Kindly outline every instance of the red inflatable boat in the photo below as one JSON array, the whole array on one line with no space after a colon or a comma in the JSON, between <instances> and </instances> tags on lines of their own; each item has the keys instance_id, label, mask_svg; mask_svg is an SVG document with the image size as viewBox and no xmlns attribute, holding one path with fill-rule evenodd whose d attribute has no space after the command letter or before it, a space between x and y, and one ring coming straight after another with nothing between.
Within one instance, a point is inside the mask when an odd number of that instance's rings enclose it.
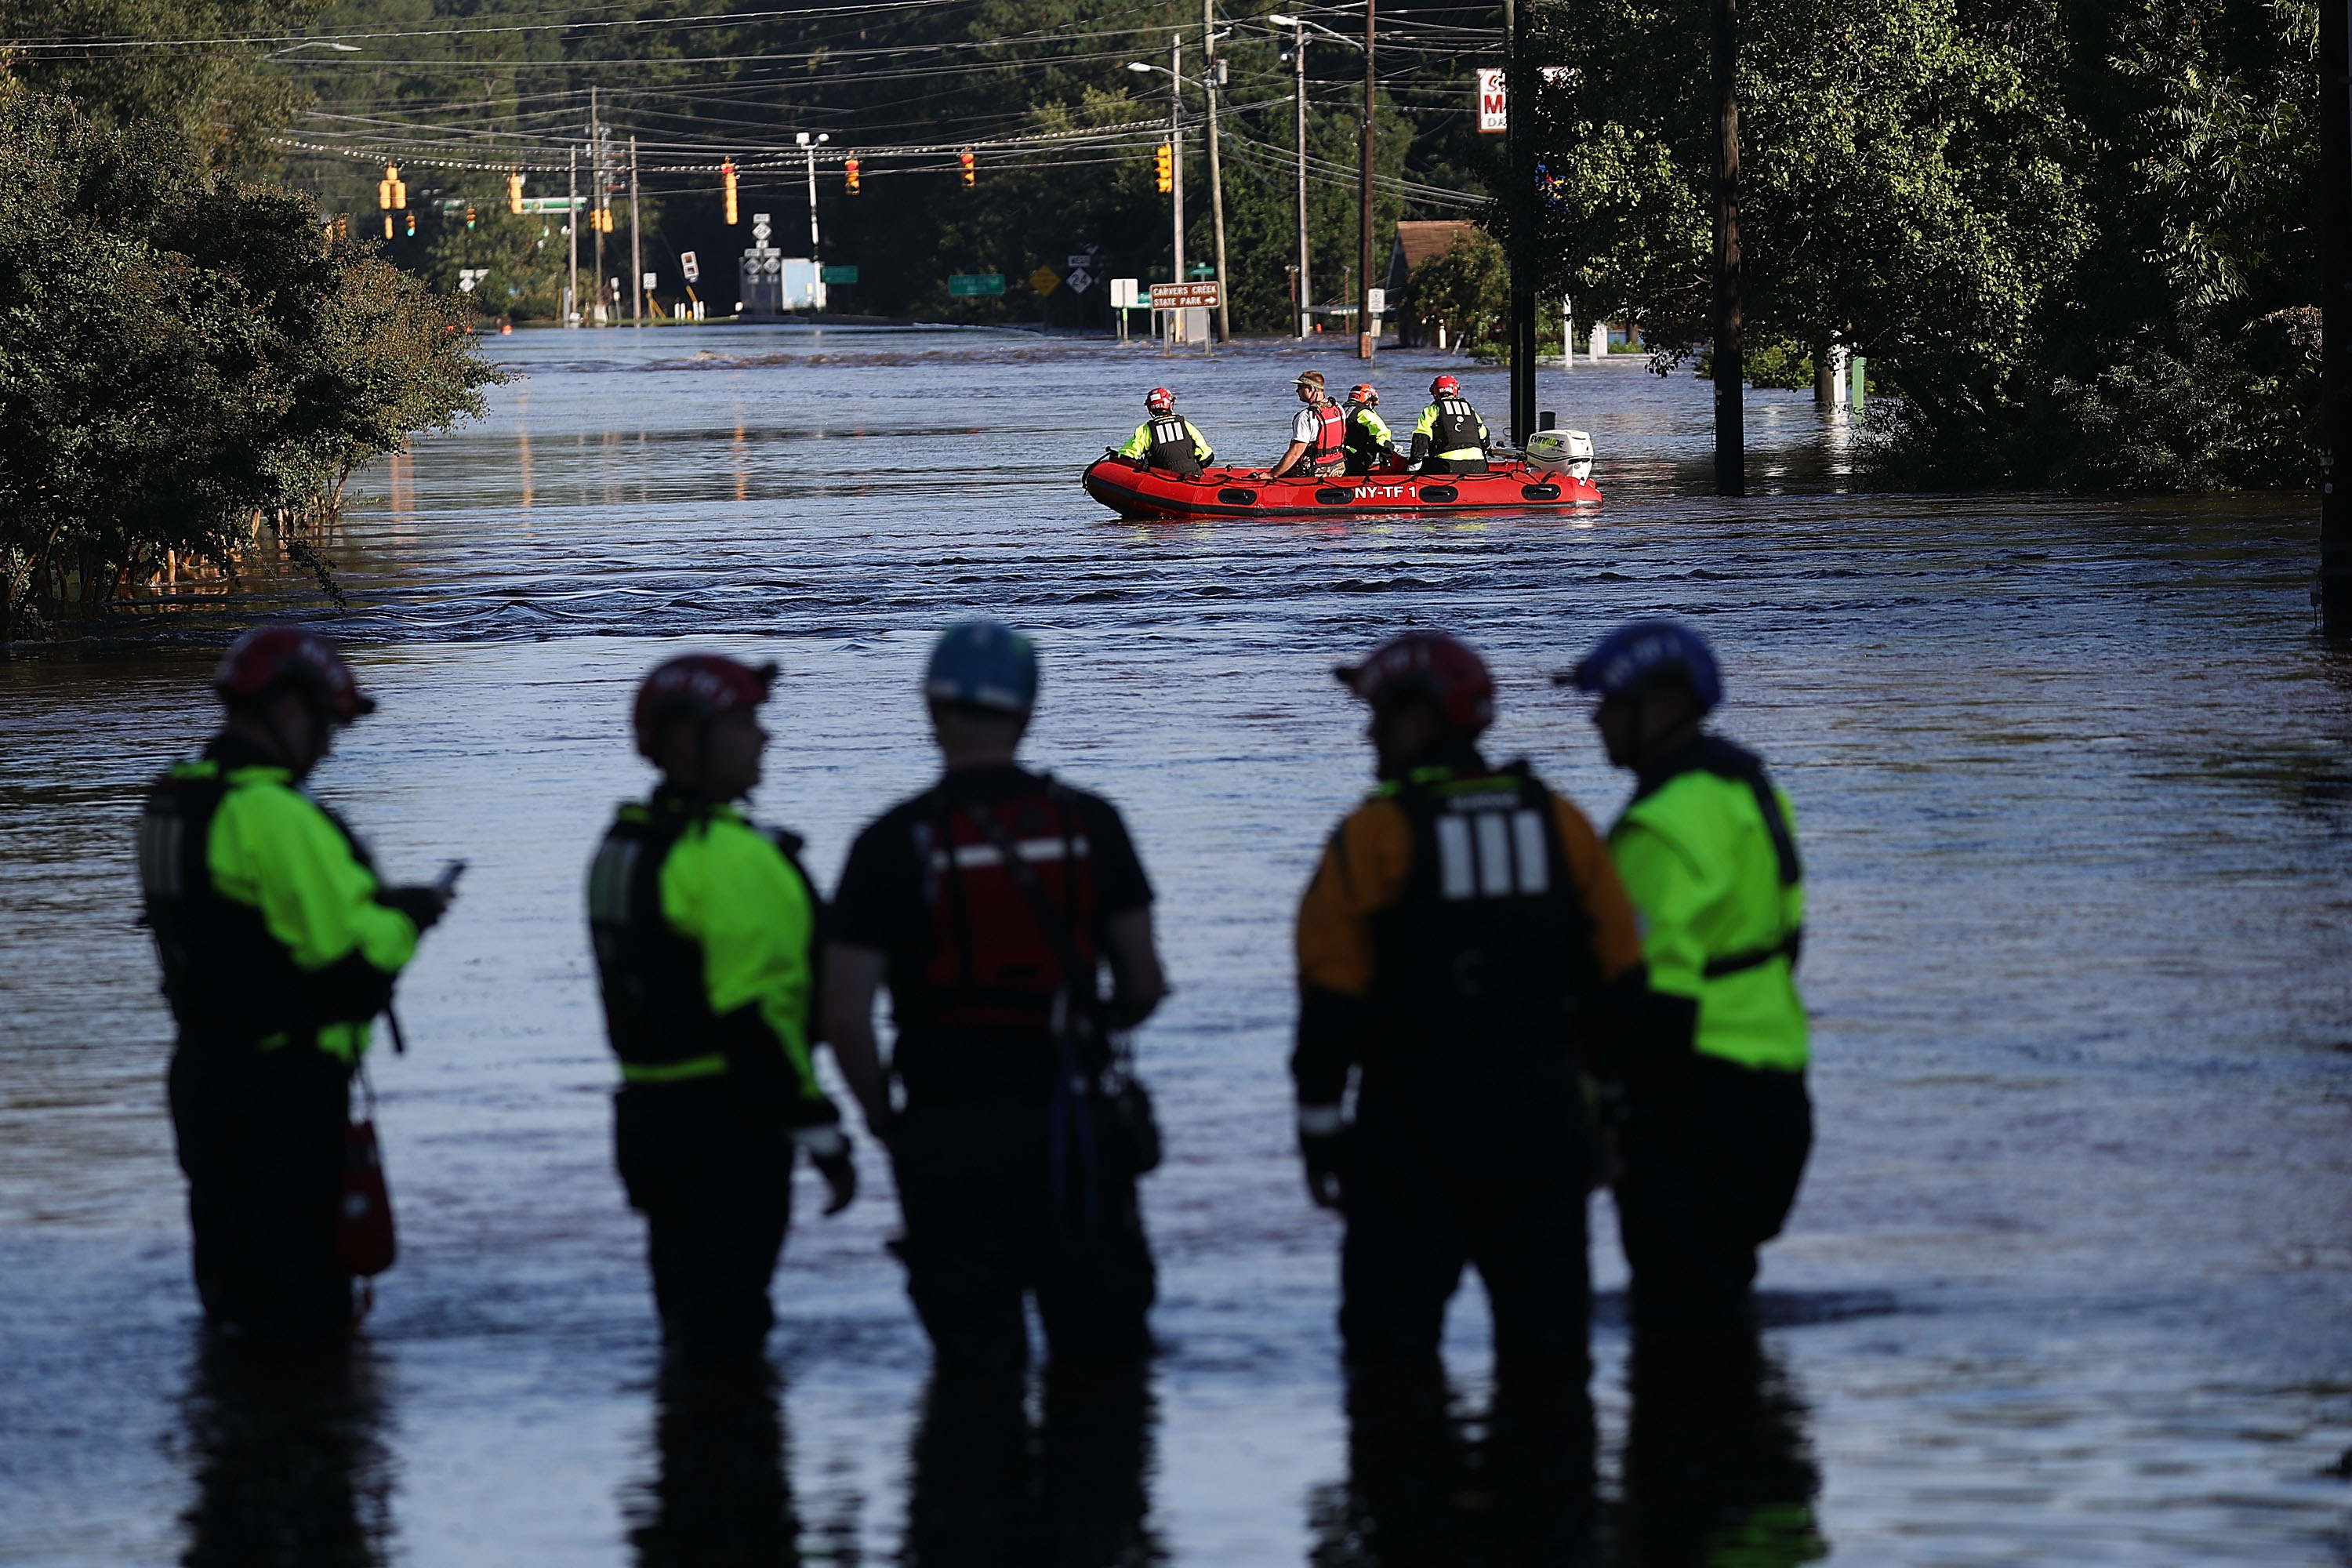
<instances>
[{"instance_id":1,"label":"red inflatable boat","mask_svg":"<svg viewBox=\"0 0 2352 1568\"><path fill-rule=\"evenodd\" d=\"M1497 459L1487 473L1475 475L1411 475L1401 468L1362 476L1268 480L1265 470L1214 466L1191 479L1108 453L1087 468L1083 481L1088 495L1127 518L1157 518L1280 516L1456 511L1477 509L1557 510L1600 505L1601 495L1587 476L1513 458Z\"/></svg>"}]
</instances>

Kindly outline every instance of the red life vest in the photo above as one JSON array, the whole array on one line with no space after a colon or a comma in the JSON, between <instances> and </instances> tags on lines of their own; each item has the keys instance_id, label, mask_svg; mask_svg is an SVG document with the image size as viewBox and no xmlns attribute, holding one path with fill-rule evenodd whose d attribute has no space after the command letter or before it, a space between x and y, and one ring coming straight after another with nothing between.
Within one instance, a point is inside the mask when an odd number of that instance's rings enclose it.
<instances>
[{"instance_id":1,"label":"red life vest","mask_svg":"<svg viewBox=\"0 0 2352 1568\"><path fill-rule=\"evenodd\" d=\"M1065 923L1082 963L1095 965L1096 889L1088 838L1076 801L1051 786L994 805L963 804L933 817L919 839L925 855L925 900L931 916L923 1025L929 1030L1014 1030L1047 1034L1055 1026L1056 1008L1073 1005L1072 992L1091 997L1093 975L1065 976L1053 942L1007 868L1001 849L971 816L971 812L990 812L1039 880Z\"/></svg>"},{"instance_id":2,"label":"red life vest","mask_svg":"<svg viewBox=\"0 0 2352 1568\"><path fill-rule=\"evenodd\" d=\"M1346 419L1344 412L1338 405L1328 400L1310 410L1319 421L1318 434L1308 460L1318 467L1341 460L1344 448Z\"/></svg>"}]
</instances>

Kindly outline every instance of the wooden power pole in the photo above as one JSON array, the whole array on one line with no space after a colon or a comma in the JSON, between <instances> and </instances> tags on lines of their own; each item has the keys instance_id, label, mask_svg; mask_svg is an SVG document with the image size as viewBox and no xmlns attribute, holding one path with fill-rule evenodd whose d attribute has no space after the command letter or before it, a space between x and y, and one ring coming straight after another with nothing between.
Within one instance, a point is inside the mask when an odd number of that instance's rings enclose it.
<instances>
[{"instance_id":1,"label":"wooden power pole","mask_svg":"<svg viewBox=\"0 0 2352 1568\"><path fill-rule=\"evenodd\" d=\"M2345 490L2352 477L2343 465L2352 461L2352 23L2343 4L2322 4L2320 10L2320 268L2322 279L2322 405L2319 598L2323 632L2330 639L2352 639L2352 499Z\"/></svg>"},{"instance_id":2,"label":"wooden power pole","mask_svg":"<svg viewBox=\"0 0 2352 1568\"><path fill-rule=\"evenodd\" d=\"M1534 231L1537 219L1532 198L1532 115L1539 77L1531 46L1533 0L1505 0L1505 20L1507 36L1505 76L1507 196L1505 204L1510 294L1508 326L1511 443L1522 447L1536 426L1537 292L1538 264Z\"/></svg>"},{"instance_id":3,"label":"wooden power pole","mask_svg":"<svg viewBox=\"0 0 2352 1568\"><path fill-rule=\"evenodd\" d=\"M1737 93L1737 0L1713 0L1713 100L1715 138L1713 311L1712 374L1715 396L1717 494L1729 496L1745 495L1743 309L1738 201L1739 164Z\"/></svg>"},{"instance_id":4,"label":"wooden power pole","mask_svg":"<svg viewBox=\"0 0 2352 1568\"><path fill-rule=\"evenodd\" d=\"M1358 314L1360 360L1369 361L1374 357L1375 344L1371 330L1370 296L1374 250L1375 64L1375 0L1364 0L1364 95L1360 153L1360 196Z\"/></svg>"}]
</instances>

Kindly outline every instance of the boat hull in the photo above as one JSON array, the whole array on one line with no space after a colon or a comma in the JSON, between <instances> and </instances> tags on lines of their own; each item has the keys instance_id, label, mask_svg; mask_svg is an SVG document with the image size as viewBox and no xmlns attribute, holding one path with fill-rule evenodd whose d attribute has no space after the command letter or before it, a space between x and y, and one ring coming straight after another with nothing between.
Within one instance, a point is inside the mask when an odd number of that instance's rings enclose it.
<instances>
[{"instance_id":1,"label":"boat hull","mask_svg":"<svg viewBox=\"0 0 2352 1568\"><path fill-rule=\"evenodd\" d=\"M1266 479L1263 471L1214 466L1194 479L1137 466L1130 459L1107 455L1087 468L1083 482L1089 496L1125 517L1145 519L1441 512L1506 508L1517 510L1570 510L1601 505L1601 494L1589 479L1515 461L1499 462L1485 475L1416 475L1396 472L1314 479Z\"/></svg>"}]
</instances>

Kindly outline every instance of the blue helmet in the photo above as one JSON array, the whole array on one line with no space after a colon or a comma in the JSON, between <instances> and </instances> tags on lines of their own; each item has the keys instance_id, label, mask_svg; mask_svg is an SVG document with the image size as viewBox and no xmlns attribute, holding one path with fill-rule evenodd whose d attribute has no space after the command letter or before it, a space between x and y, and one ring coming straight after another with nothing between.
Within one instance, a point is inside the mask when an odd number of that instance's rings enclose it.
<instances>
[{"instance_id":1,"label":"blue helmet","mask_svg":"<svg viewBox=\"0 0 2352 1568\"><path fill-rule=\"evenodd\" d=\"M1634 693L1662 674L1681 674L1706 710L1713 709L1722 701L1723 690L1718 665L1706 640L1694 629L1672 619L1658 618L1633 622L1606 636L1573 669L1554 674L1555 683L1606 697Z\"/></svg>"},{"instance_id":2,"label":"blue helmet","mask_svg":"<svg viewBox=\"0 0 2352 1568\"><path fill-rule=\"evenodd\" d=\"M924 689L927 699L1024 716L1033 709L1039 681L1035 647L1028 637L994 619L971 619L950 626L936 640L928 667Z\"/></svg>"}]
</instances>

